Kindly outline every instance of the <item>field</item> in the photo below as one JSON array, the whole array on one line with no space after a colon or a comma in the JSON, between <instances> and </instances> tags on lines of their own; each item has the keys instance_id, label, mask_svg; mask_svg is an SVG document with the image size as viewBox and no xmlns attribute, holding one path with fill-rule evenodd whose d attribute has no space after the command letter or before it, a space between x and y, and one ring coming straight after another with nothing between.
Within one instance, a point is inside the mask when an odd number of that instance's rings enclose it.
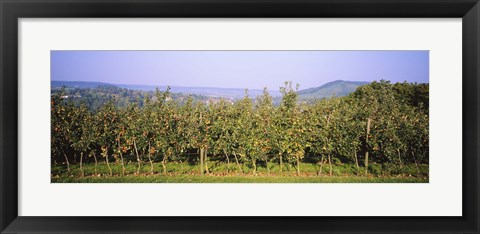
<instances>
[{"instance_id":1,"label":"field","mask_svg":"<svg viewBox=\"0 0 480 234\"><path fill-rule=\"evenodd\" d=\"M98 164L96 174L94 164L84 164L83 168L85 175L81 176L80 168L76 165L70 167L71 171L69 176L65 165L58 165L52 166L51 182L54 183L428 183L428 165L420 165L420 175L416 171L415 165L406 165L401 169L401 173L395 176L389 176L387 171L383 172L381 165L374 164L368 169L376 174L362 175L356 175L356 169L350 165L346 164L333 166L333 176L328 176L328 166L324 165L320 174L319 173L320 166L306 163L299 164L303 171L301 175L297 176L295 167L286 167L282 173L279 173L278 165L268 165L269 173L266 167L258 167L256 175L247 167L243 167L244 173L239 173L234 164L218 163L214 163L210 165L209 173L204 175L200 175L198 169L198 165L191 165L187 163L169 163L167 173L163 174L161 163L154 163L154 174L150 174L150 165L146 164L142 165L140 170L140 174L136 174L137 165L133 163L126 165L126 175L122 176L122 168L120 164L111 163L113 175L109 176L107 166L103 163Z\"/></svg>"}]
</instances>

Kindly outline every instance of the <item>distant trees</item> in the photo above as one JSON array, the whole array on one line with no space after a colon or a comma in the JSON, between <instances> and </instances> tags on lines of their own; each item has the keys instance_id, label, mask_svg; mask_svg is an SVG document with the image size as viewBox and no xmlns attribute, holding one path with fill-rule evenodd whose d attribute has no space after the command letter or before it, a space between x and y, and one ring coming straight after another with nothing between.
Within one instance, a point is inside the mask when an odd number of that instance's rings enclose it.
<instances>
[{"instance_id":1,"label":"distant trees","mask_svg":"<svg viewBox=\"0 0 480 234\"><path fill-rule=\"evenodd\" d=\"M428 127L428 84L390 83L386 80L359 87L356 91L345 97L308 101L299 101L297 93L298 87L287 81L281 89L282 99L280 105L274 105L273 99L265 88L263 94L252 100L245 91L244 98L232 104L225 99L209 103L189 98L178 101L172 97L169 89L146 94L137 95L135 100L129 99L121 105L111 99L94 110L69 98L61 98L66 94L61 91L52 94L51 123L52 163L65 164L70 174L70 164L78 164L82 175L86 174L81 166L86 162L95 162L95 176L97 172L98 155L101 155L108 169L108 175L114 175L111 163L115 163L122 167L121 175L127 174L125 165L131 162L137 163L134 174L149 173L169 173L169 163L174 161L197 163L199 174L210 173L209 163L226 162L226 173L232 172L257 174L258 166L266 167L267 173L271 171L269 165L278 165L277 173L282 173L289 168L294 168L297 175L302 175L301 162L319 165L318 176L326 169L331 177L334 173L335 164L351 164L357 174L400 174L406 164L413 164L418 169L421 164L428 163L429 148ZM150 165L149 171L142 171L144 161ZM381 165L381 171L373 170L372 163ZM161 164L161 171L155 171L154 162Z\"/></svg>"}]
</instances>

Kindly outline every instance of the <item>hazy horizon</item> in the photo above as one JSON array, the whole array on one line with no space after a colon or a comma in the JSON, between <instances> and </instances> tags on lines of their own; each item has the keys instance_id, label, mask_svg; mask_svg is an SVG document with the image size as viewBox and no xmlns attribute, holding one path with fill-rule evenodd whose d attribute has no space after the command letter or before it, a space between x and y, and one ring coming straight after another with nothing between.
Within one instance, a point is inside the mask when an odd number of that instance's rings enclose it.
<instances>
[{"instance_id":1,"label":"hazy horizon","mask_svg":"<svg viewBox=\"0 0 480 234\"><path fill-rule=\"evenodd\" d=\"M202 86L181 86L163 85L159 85L137 84L132 84L112 83L108 82L92 81L78 81L74 80L70 81L64 80L51 80L51 82L75 82L96 83L102 83L111 85L124 86L135 86L144 87L142 86L151 87L165 87L170 86L168 87L189 88L211 88L232 89L239 89L258 90L263 90L263 88L253 88L231 87L226 87ZM359 81L339 80L331 80L333 81L328 81L328 82L315 87L311 87L311 88L315 88L331 82L339 81L350 82L368 82L366 81ZM275 89L271 89L267 87L269 92L270 91L280 91L279 87ZM299 90L308 89L310 88L303 88L301 86ZM292 82L292 86L295 86L295 83ZM375 80L378 82L381 80Z\"/></svg>"},{"instance_id":2,"label":"hazy horizon","mask_svg":"<svg viewBox=\"0 0 480 234\"><path fill-rule=\"evenodd\" d=\"M423 51L51 51L51 81L69 81L100 82L121 85L156 86L189 87L237 88L260 89L266 87L270 90L278 90L286 80L301 84L299 89L306 89L320 86L335 80L354 81L378 81L382 79L393 82L405 82L429 83L429 51Z\"/></svg>"}]
</instances>

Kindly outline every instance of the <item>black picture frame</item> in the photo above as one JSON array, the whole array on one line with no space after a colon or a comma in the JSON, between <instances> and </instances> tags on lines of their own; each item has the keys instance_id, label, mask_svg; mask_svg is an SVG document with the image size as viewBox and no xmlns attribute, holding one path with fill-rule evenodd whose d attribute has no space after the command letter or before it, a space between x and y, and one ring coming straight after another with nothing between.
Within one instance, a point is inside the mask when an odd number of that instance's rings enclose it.
<instances>
[{"instance_id":1,"label":"black picture frame","mask_svg":"<svg viewBox=\"0 0 480 234\"><path fill-rule=\"evenodd\" d=\"M407 232L416 233L437 232L460 233L479 233L479 159L479 126L480 6L477 0L268 0L120 0L116 1L100 0L0 0L1 23L0 28L1 45L0 52L0 114L0 233L181 233L308 233L370 232L403 233ZM463 217L457 217L30 217L18 216L18 111L18 18L64 18L85 17L91 18L122 17L248 17L319 17L428 18L462 18L463 76L462 80L463 116L462 130L463 142L462 146L463 166Z\"/></svg>"}]
</instances>

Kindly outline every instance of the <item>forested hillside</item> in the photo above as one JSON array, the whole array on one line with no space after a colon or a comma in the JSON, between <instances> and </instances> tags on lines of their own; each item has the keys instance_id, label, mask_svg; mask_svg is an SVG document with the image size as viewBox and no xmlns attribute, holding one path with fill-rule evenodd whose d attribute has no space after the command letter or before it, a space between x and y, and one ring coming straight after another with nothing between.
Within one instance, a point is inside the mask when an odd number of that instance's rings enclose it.
<instances>
[{"instance_id":1,"label":"forested hillside","mask_svg":"<svg viewBox=\"0 0 480 234\"><path fill-rule=\"evenodd\" d=\"M127 108L130 104L135 103L139 107L143 107L145 99L148 97L152 100L156 100L155 91L147 91L136 89L119 88L119 87L108 85L107 86L66 88L68 87L56 87L52 89L52 95L61 97L66 102L70 102L76 106L83 105L91 111L96 111L101 107L110 102L120 109ZM169 98L174 99L181 104L188 98L197 101L207 102L213 100L217 100L220 98L210 98L205 96L192 94L172 93L170 92ZM224 99L228 101L232 99Z\"/></svg>"},{"instance_id":2,"label":"forested hillside","mask_svg":"<svg viewBox=\"0 0 480 234\"><path fill-rule=\"evenodd\" d=\"M339 80L329 82L319 87L311 88L297 91L300 99L305 99L316 98L320 99L323 98L338 97L342 97L347 95L353 92L360 86L368 84L370 82L347 81Z\"/></svg>"}]
</instances>

